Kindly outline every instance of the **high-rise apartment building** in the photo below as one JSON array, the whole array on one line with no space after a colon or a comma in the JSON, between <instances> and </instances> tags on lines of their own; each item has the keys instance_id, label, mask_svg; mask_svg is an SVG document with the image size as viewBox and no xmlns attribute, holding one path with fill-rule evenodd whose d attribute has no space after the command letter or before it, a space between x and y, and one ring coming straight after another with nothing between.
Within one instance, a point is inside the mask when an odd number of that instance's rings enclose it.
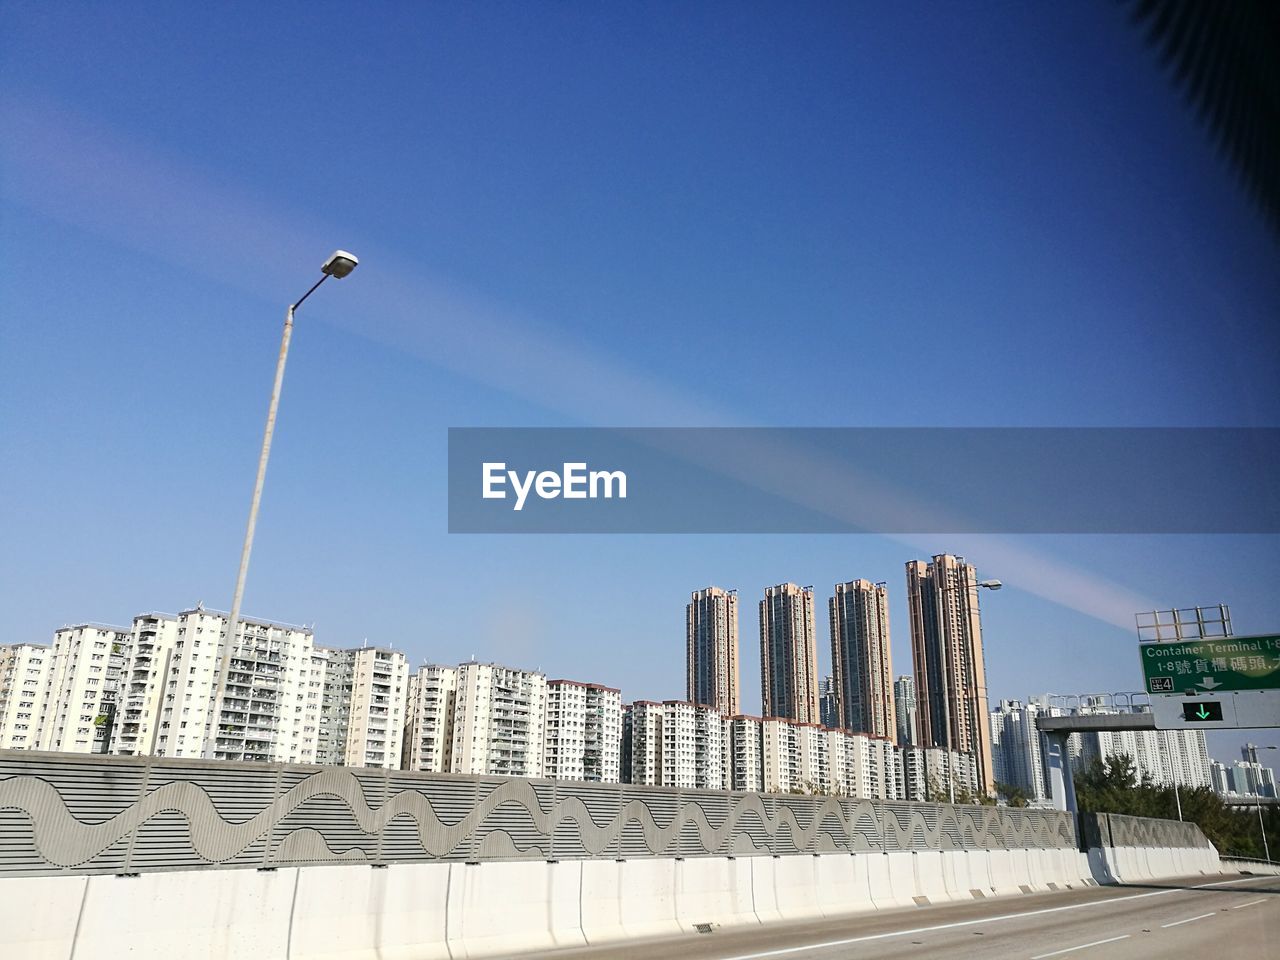
<instances>
[{"instance_id":1,"label":"high-rise apartment building","mask_svg":"<svg viewBox=\"0 0 1280 960\"><path fill-rule=\"evenodd\" d=\"M87 749L90 725L96 735L93 749L117 754L399 767L405 723L408 673L403 653L373 648L340 651L314 647L310 629L258 620L243 620L216 724L212 717L218 697L216 687L228 616L198 607L177 614L147 613L135 617L130 631L88 625L60 630L48 657L45 687L59 705L44 711L45 742L49 750ZM79 712L66 709L79 698ZM326 673L331 665L334 673L326 687Z\"/></svg>"},{"instance_id":2,"label":"high-rise apartment building","mask_svg":"<svg viewBox=\"0 0 1280 960\"><path fill-rule=\"evenodd\" d=\"M762 720L762 743L761 758L763 791L768 792L786 792L802 788L802 779L800 757L801 739L798 733L798 725L781 718L767 717Z\"/></svg>"},{"instance_id":3,"label":"high-rise apartment building","mask_svg":"<svg viewBox=\"0 0 1280 960\"><path fill-rule=\"evenodd\" d=\"M450 769L454 772L492 776L538 777L543 776L543 748L547 682L544 674L497 665L468 662L458 666Z\"/></svg>"},{"instance_id":4,"label":"high-rise apartment building","mask_svg":"<svg viewBox=\"0 0 1280 960\"><path fill-rule=\"evenodd\" d=\"M728 718L711 709L681 701L638 701L624 707L623 782L691 788L773 792L795 792L895 800L906 798L902 752L892 741L810 723L740 715ZM921 783L924 771L924 751L920 751Z\"/></svg>"},{"instance_id":5,"label":"high-rise apartment building","mask_svg":"<svg viewBox=\"0 0 1280 960\"><path fill-rule=\"evenodd\" d=\"M129 649L130 631L123 628L93 624L81 624L56 630L45 674L38 749L78 753L103 753L109 750L116 719L118 689L121 671Z\"/></svg>"},{"instance_id":6,"label":"high-rise apartment building","mask_svg":"<svg viewBox=\"0 0 1280 960\"><path fill-rule=\"evenodd\" d=\"M762 720L757 717L738 715L729 719L730 789L742 791L759 791L763 790L762 773Z\"/></svg>"},{"instance_id":7,"label":"high-rise apartment building","mask_svg":"<svg viewBox=\"0 0 1280 960\"><path fill-rule=\"evenodd\" d=\"M1043 713L1054 714L1060 711L1053 708L1045 708L1034 702L1024 703L1018 700L1001 700L998 706L991 711L993 776L997 783L1021 789L1030 800L1041 801L1048 797L1044 760L1043 736L1036 727L1036 718Z\"/></svg>"},{"instance_id":8,"label":"high-rise apartment building","mask_svg":"<svg viewBox=\"0 0 1280 960\"><path fill-rule=\"evenodd\" d=\"M738 611L736 590L728 591L712 586L693 593L686 610L687 632L687 701L714 707L727 715L737 714L740 709L740 695L738 649Z\"/></svg>"},{"instance_id":9,"label":"high-rise apartment building","mask_svg":"<svg viewBox=\"0 0 1280 960\"><path fill-rule=\"evenodd\" d=\"M903 752L897 744L888 739L869 737L868 743L872 759L872 765L876 778L873 796L877 799L896 800L906 799L903 756Z\"/></svg>"},{"instance_id":10,"label":"high-rise apartment building","mask_svg":"<svg viewBox=\"0 0 1280 960\"><path fill-rule=\"evenodd\" d=\"M729 745L730 723L721 712L711 707L680 701L637 701L627 707L626 720L629 754L623 760L630 770L628 783L702 789L725 789L732 780L731 759Z\"/></svg>"},{"instance_id":11,"label":"high-rise apartment building","mask_svg":"<svg viewBox=\"0 0 1280 960\"><path fill-rule=\"evenodd\" d=\"M52 650L48 646L23 643L0 647L0 749L36 749L38 744L40 718Z\"/></svg>"},{"instance_id":12,"label":"high-rise apartment building","mask_svg":"<svg viewBox=\"0 0 1280 960\"><path fill-rule=\"evenodd\" d=\"M410 678L408 716L403 749L402 767L408 770L437 773L450 772L458 674L456 667L428 664L423 666Z\"/></svg>"},{"instance_id":13,"label":"high-rise apartment building","mask_svg":"<svg viewBox=\"0 0 1280 960\"><path fill-rule=\"evenodd\" d=\"M953 794L959 796L974 795L978 792L976 763L971 755L935 747L925 748L912 747L901 750L902 770L904 781L901 797L913 801L948 802Z\"/></svg>"},{"instance_id":14,"label":"high-rise apartment building","mask_svg":"<svg viewBox=\"0 0 1280 960\"><path fill-rule=\"evenodd\" d=\"M919 736L915 680L910 676L903 675L894 680L894 702L898 743L903 746L913 746L918 744Z\"/></svg>"},{"instance_id":15,"label":"high-rise apartment building","mask_svg":"<svg viewBox=\"0 0 1280 960\"><path fill-rule=\"evenodd\" d=\"M110 752L122 755L149 755L155 752L159 731L160 715L170 661L177 640L179 621L175 616L159 613L147 613L134 617L127 657L122 670L116 727Z\"/></svg>"},{"instance_id":16,"label":"high-rise apartment building","mask_svg":"<svg viewBox=\"0 0 1280 960\"><path fill-rule=\"evenodd\" d=\"M657 785L661 783L662 731L662 704L651 701L637 701L625 706L623 720L624 725L622 758L623 782L641 785Z\"/></svg>"},{"instance_id":17,"label":"high-rise apartment building","mask_svg":"<svg viewBox=\"0 0 1280 960\"><path fill-rule=\"evenodd\" d=\"M825 727L835 729L841 726L834 678L830 674L820 680L819 691L819 708L820 724Z\"/></svg>"},{"instance_id":18,"label":"high-rise apartment building","mask_svg":"<svg viewBox=\"0 0 1280 960\"><path fill-rule=\"evenodd\" d=\"M994 788L984 657L979 610L977 570L960 556L936 555L931 563L912 561L905 565L921 745L973 756L980 793L991 794Z\"/></svg>"},{"instance_id":19,"label":"high-rise apartment building","mask_svg":"<svg viewBox=\"0 0 1280 960\"><path fill-rule=\"evenodd\" d=\"M1178 785L1184 787L1212 787L1210 764L1204 730L1161 731L1148 730L1143 731L1094 731L1071 735L1070 751L1073 764L1078 768L1084 768L1096 761L1105 762L1108 757L1127 756L1133 763L1138 780L1149 778L1159 785ZM1099 703L1085 703L1074 711L1082 715L1110 714L1121 712L1110 705Z\"/></svg>"},{"instance_id":20,"label":"high-rise apartment building","mask_svg":"<svg viewBox=\"0 0 1280 960\"><path fill-rule=\"evenodd\" d=\"M833 789L830 761L828 731L816 723L797 723L796 728L796 745L798 749L799 771L801 789L814 794L830 794Z\"/></svg>"},{"instance_id":21,"label":"high-rise apartment building","mask_svg":"<svg viewBox=\"0 0 1280 960\"><path fill-rule=\"evenodd\" d=\"M828 784L829 792L835 795L850 797L859 796L859 778L858 759L854 747L854 738L860 736L843 730L826 728L823 732L827 742L826 748L829 778Z\"/></svg>"},{"instance_id":22,"label":"high-rise apartment building","mask_svg":"<svg viewBox=\"0 0 1280 960\"><path fill-rule=\"evenodd\" d=\"M1241 749L1242 760L1236 761L1229 768L1217 761L1210 761L1211 775L1213 787L1220 794L1235 794L1242 797L1259 797L1273 799L1277 797L1277 784L1274 770L1254 760L1248 745Z\"/></svg>"},{"instance_id":23,"label":"high-rise apartment building","mask_svg":"<svg viewBox=\"0 0 1280 960\"><path fill-rule=\"evenodd\" d=\"M621 692L617 689L569 680L553 680L547 682L546 719L544 730L544 775L551 779L612 783L621 782L622 714Z\"/></svg>"},{"instance_id":24,"label":"high-rise apartment building","mask_svg":"<svg viewBox=\"0 0 1280 960\"><path fill-rule=\"evenodd\" d=\"M836 698L837 726L849 730L896 741L897 733L894 699L886 585L861 579L835 585L829 607L832 665Z\"/></svg>"},{"instance_id":25,"label":"high-rise apartment building","mask_svg":"<svg viewBox=\"0 0 1280 960\"><path fill-rule=\"evenodd\" d=\"M1211 786L1214 792L1224 796L1232 792L1234 787L1231 776L1224 764L1212 758L1210 764L1210 774Z\"/></svg>"},{"instance_id":26,"label":"high-rise apartment building","mask_svg":"<svg viewBox=\"0 0 1280 960\"><path fill-rule=\"evenodd\" d=\"M318 745L321 704L312 683L324 668L324 660L315 656L312 630L303 627L243 617L241 621L218 717L214 717L220 663L229 615L199 607L179 613L159 708L159 721L154 753L160 756L305 763L315 763Z\"/></svg>"},{"instance_id":27,"label":"high-rise apartment building","mask_svg":"<svg viewBox=\"0 0 1280 960\"><path fill-rule=\"evenodd\" d=\"M325 660L316 763L357 767L400 768L408 707L409 669L406 656L401 652L387 648L364 647L356 649L340 650L316 648L316 654Z\"/></svg>"},{"instance_id":28,"label":"high-rise apartment building","mask_svg":"<svg viewBox=\"0 0 1280 960\"><path fill-rule=\"evenodd\" d=\"M903 746L901 752L903 766L904 798L911 801L918 802L925 801L928 797L928 786L926 778L924 748L909 746Z\"/></svg>"},{"instance_id":29,"label":"high-rise apartment building","mask_svg":"<svg viewBox=\"0 0 1280 960\"><path fill-rule=\"evenodd\" d=\"M820 722L813 595L812 588L787 583L767 588L759 607L760 625L762 708L766 718L780 718L812 723Z\"/></svg>"}]
</instances>

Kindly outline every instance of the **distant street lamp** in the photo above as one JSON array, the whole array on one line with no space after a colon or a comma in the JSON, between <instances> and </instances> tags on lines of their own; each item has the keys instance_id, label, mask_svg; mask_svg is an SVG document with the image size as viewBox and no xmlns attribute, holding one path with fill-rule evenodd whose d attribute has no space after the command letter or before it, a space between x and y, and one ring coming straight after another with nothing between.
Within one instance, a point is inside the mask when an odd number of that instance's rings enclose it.
<instances>
[{"instance_id":1,"label":"distant street lamp","mask_svg":"<svg viewBox=\"0 0 1280 960\"><path fill-rule=\"evenodd\" d=\"M1251 762L1256 768L1257 779L1256 796L1256 805L1263 844L1264 856L1267 862L1271 861L1262 808L1262 796L1263 788L1261 772L1261 766L1259 762L1257 752L1259 748L1257 744L1247 743L1246 747L1251 757ZM1275 745L1261 747L1260 749L1277 750Z\"/></svg>"},{"instance_id":2,"label":"distant street lamp","mask_svg":"<svg viewBox=\"0 0 1280 960\"><path fill-rule=\"evenodd\" d=\"M227 628L226 639L215 690L215 709L210 721L210 731L205 752L212 759L216 752L216 743L226 685L237 634L240 611L266 470L274 431L282 383L292 332L295 311L314 291L330 277L341 279L349 275L358 265L358 257L346 251L337 250L321 266L322 277L300 298L287 309L250 510L239 566L237 580Z\"/></svg>"}]
</instances>

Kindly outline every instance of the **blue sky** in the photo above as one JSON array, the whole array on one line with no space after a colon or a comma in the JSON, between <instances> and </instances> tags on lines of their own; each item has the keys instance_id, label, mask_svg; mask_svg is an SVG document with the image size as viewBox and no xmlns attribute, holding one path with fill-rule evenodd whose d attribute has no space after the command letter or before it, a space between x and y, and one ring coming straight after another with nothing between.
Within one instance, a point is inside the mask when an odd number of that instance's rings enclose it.
<instances>
[{"instance_id":1,"label":"blue sky","mask_svg":"<svg viewBox=\"0 0 1280 960\"><path fill-rule=\"evenodd\" d=\"M470 537L446 534L445 429L465 425L1280 425L1280 284L1273 238L1119 11L1100 1L1051 10L1030 5L546 4L8 5L0 53L0 251L0 442L3 446L0 637L44 641L65 621L125 622L140 610L228 605L282 314L338 245L361 255L360 271L309 300L299 317L245 605L246 613L314 624L321 643L393 642L419 660L495 659L622 687L629 698L683 696L683 606L691 590L716 582L754 600L767 584L790 580L820 588L861 575L890 582L895 667L909 670L902 563L941 550L964 553L1008 588L983 600L991 696L1133 688L1139 683L1130 608L1230 602L1241 635L1280 628L1276 537L942 537L907 543L879 537ZM741 621L746 703L759 703L754 606ZM1213 741L1230 758L1238 735Z\"/></svg>"}]
</instances>

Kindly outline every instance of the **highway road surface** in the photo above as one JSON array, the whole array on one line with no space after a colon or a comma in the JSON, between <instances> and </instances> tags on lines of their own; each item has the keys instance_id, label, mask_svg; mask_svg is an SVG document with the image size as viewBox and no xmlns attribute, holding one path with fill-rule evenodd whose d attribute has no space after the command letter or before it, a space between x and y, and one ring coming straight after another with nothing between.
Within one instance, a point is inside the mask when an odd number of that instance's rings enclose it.
<instances>
[{"instance_id":1,"label":"highway road surface","mask_svg":"<svg viewBox=\"0 0 1280 960\"><path fill-rule=\"evenodd\" d=\"M1149 957L1164 960L1227 960L1280 957L1280 877L1230 875L1215 879L1207 877L1085 889L855 915L847 918L729 928L702 935L562 950L537 955L544 960L628 960L851 960L865 958L945 958L949 960L1054 960L1080 957L1089 960L1129 960Z\"/></svg>"}]
</instances>

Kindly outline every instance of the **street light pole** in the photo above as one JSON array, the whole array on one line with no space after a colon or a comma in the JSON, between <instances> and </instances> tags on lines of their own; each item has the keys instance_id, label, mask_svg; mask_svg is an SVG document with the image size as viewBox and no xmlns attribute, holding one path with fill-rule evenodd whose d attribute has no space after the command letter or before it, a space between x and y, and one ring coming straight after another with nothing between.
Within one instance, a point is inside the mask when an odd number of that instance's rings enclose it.
<instances>
[{"instance_id":1,"label":"street light pole","mask_svg":"<svg viewBox=\"0 0 1280 960\"><path fill-rule=\"evenodd\" d=\"M226 638L215 687L215 707L210 719L205 749L206 758L213 759L216 755L218 732L231 662L237 638L240 612L266 471L275 427L278 407L296 309L331 276L341 279L350 274L358 264L358 258L339 249L322 266L322 275L307 292L287 309L251 503L226 633Z\"/></svg>"},{"instance_id":2,"label":"street light pole","mask_svg":"<svg viewBox=\"0 0 1280 960\"><path fill-rule=\"evenodd\" d=\"M1256 767L1257 779L1257 787L1255 792L1256 806L1262 839L1265 860L1270 864L1271 860L1262 809L1262 786L1261 767L1257 754L1258 748L1257 744L1247 743L1246 748L1249 752L1252 764ZM1264 748L1274 750L1277 746L1269 746Z\"/></svg>"}]
</instances>

